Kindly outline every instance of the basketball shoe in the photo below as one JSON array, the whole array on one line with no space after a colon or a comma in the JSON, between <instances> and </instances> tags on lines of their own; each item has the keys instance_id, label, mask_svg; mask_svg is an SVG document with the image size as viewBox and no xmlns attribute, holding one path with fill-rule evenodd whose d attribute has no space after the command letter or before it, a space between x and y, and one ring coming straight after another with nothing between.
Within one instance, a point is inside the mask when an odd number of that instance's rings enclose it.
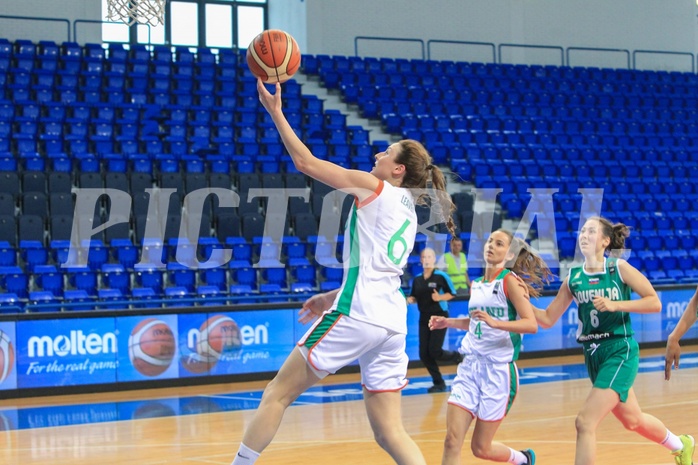
<instances>
[{"instance_id":1,"label":"basketball shoe","mask_svg":"<svg viewBox=\"0 0 698 465\"><path fill-rule=\"evenodd\" d=\"M536 456L533 450L531 449L521 450L522 454L523 453L527 460L526 465L535 465L536 460Z\"/></svg>"},{"instance_id":2,"label":"basketball shoe","mask_svg":"<svg viewBox=\"0 0 698 465\"><path fill-rule=\"evenodd\" d=\"M695 446L695 441L693 437L689 435L681 435L679 437L683 445L683 448L679 450L673 451L672 454L677 465L693 465L692 458L694 452Z\"/></svg>"}]
</instances>

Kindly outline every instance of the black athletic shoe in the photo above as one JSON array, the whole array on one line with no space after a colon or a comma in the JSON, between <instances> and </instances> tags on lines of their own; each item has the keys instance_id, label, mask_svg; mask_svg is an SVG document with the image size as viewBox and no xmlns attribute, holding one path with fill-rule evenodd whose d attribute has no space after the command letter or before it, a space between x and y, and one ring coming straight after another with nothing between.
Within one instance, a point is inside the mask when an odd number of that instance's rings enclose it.
<instances>
[{"instance_id":1,"label":"black athletic shoe","mask_svg":"<svg viewBox=\"0 0 698 465\"><path fill-rule=\"evenodd\" d=\"M531 449L521 450L522 454L523 453L527 460L526 465L535 465L536 459L535 452Z\"/></svg>"},{"instance_id":2,"label":"black athletic shoe","mask_svg":"<svg viewBox=\"0 0 698 465\"><path fill-rule=\"evenodd\" d=\"M429 393L437 393L446 392L447 388L445 384L441 385L434 385L426 390Z\"/></svg>"}]
</instances>

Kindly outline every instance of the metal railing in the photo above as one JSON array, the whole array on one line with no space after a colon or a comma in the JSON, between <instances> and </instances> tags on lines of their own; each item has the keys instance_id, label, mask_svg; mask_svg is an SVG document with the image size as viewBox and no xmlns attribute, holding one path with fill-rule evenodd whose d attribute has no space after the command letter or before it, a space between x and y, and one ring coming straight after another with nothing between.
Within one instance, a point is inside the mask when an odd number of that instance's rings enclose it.
<instances>
[{"instance_id":1,"label":"metal railing","mask_svg":"<svg viewBox=\"0 0 698 465\"><path fill-rule=\"evenodd\" d=\"M70 22L68 19L60 18L50 18L42 17L24 16L4 15L0 15L0 19L26 20L33 21L59 22L66 23L67 33L67 41L71 41L71 33Z\"/></svg>"},{"instance_id":2,"label":"metal railing","mask_svg":"<svg viewBox=\"0 0 698 465\"><path fill-rule=\"evenodd\" d=\"M691 58L691 72L695 73L695 56L693 53L685 52L663 51L655 50L634 50L632 53L632 68L636 70L637 60L637 54L652 54L665 55L688 56Z\"/></svg>"},{"instance_id":3,"label":"metal railing","mask_svg":"<svg viewBox=\"0 0 698 465\"><path fill-rule=\"evenodd\" d=\"M498 45L498 55L499 63L502 64L502 52L503 48L523 48L530 49L553 50L559 50L560 54L560 66L564 66L565 64L564 50L561 46L541 45L515 44L511 43L503 43Z\"/></svg>"},{"instance_id":4,"label":"metal railing","mask_svg":"<svg viewBox=\"0 0 698 465\"><path fill-rule=\"evenodd\" d=\"M77 19L73 21L73 37L76 42L78 42L78 24L112 24L117 25L126 26L126 24L121 22L99 20ZM137 26L147 26L148 36L148 44L152 43L151 42L151 28L150 24L140 24Z\"/></svg>"},{"instance_id":5,"label":"metal railing","mask_svg":"<svg viewBox=\"0 0 698 465\"><path fill-rule=\"evenodd\" d=\"M626 54L627 68L631 70L631 59L629 50L625 49L604 48L592 47L568 47L566 50L566 66L572 66L570 58L570 52L575 51L588 51L616 53L622 53Z\"/></svg>"},{"instance_id":6,"label":"metal railing","mask_svg":"<svg viewBox=\"0 0 698 465\"><path fill-rule=\"evenodd\" d=\"M437 39L433 40L427 40L427 59L431 60L431 48L432 44L442 43L443 44L456 44L481 46L485 46L491 48L492 56L492 63L497 63L496 47L494 43L486 42L463 41L453 40L442 40Z\"/></svg>"}]
</instances>

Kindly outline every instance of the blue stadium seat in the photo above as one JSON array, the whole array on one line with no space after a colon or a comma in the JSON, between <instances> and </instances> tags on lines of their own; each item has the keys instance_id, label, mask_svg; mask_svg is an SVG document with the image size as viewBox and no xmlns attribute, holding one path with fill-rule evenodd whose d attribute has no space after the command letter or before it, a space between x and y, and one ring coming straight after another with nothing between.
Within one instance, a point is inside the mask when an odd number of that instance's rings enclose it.
<instances>
[{"instance_id":1,"label":"blue stadium seat","mask_svg":"<svg viewBox=\"0 0 698 465\"><path fill-rule=\"evenodd\" d=\"M290 290L292 293L310 293L316 291L316 289L314 285L310 283L306 282L295 282L291 283Z\"/></svg>"},{"instance_id":2,"label":"blue stadium seat","mask_svg":"<svg viewBox=\"0 0 698 465\"><path fill-rule=\"evenodd\" d=\"M4 287L6 292L15 294L21 298L26 298L28 292L29 278L20 267L6 267L2 269L4 277Z\"/></svg>"},{"instance_id":3,"label":"blue stadium seat","mask_svg":"<svg viewBox=\"0 0 698 465\"><path fill-rule=\"evenodd\" d=\"M287 278L287 272L286 268L261 268L261 276L264 281L271 284L277 284L284 289L288 287Z\"/></svg>"},{"instance_id":4,"label":"blue stadium seat","mask_svg":"<svg viewBox=\"0 0 698 465\"><path fill-rule=\"evenodd\" d=\"M180 298L185 298L190 297L190 291L186 287L177 286L173 287L168 287L164 289L164 297L172 301L164 304L167 307L176 307L191 306L192 304L188 302L181 302Z\"/></svg>"},{"instance_id":5,"label":"blue stadium seat","mask_svg":"<svg viewBox=\"0 0 698 465\"><path fill-rule=\"evenodd\" d=\"M289 258L302 258L306 257L307 253L307 249L306 245L300 238L292 236L285 236L283 239L282 250L283 248L283 254Z\"/></svg>"},{"instance_id":6,"label":"blue stadium seat","mask_svg":"<svg viewBox=\"0 0 698 465\"><path fill-rule=\"evenodd\" d=\"M21 256L24 262L26 270L32 272L36 266L47 264L49 256L48 250L44 247L42 242L34 240L20 240L19 247L20 256Z\"/></svg>"},{"instance_id":7,"label":"blue stadium seat","mask_svg":"<svg viewBox=\"0 0 698 465\"><path fill-rule=\"evenodd\" d=\"M76 303L89 302L93 300L89 294L84 290L66 290L63 295L64 303ZM85 307L77 307L65 306L64 309L67 310L85 310Z\"/></svg>"},{"instance_id":8,"label":"blue stadium seat","mask_svg":"<svg viewBox=\"0 0 698 465\"><path fill-rule=\"evenodd\" d=\"M320 272L325 281L332 281L341 282L343 278L344 270L340 267L322 267Z\"/></svg>"},{"instance_id":9,"label":"blue stadium seat","mask_svg":"<svg viewBox=\"0 0 698 465\"><path fill-rule=\"evenodd\" d=\"M54 265L40 265L34 268L34 274L35 284L42 290L51 292L54 296L59 297L63 295L64 285L64 277L63 273L59 272Z\"/></svg>"},{"instance_id":10,"label":"blue stadium seat","mask_svg":"<svg viewBox=\"0 0 698 465\"><path fill-rule=\"evenodd\" d=\"M164 281L163 273L156 269L148 269L146 270L139 270L135 272L136 283L142 288L149 288L153 290L156 295L161 294L163 289Z\"/></svg>"},{"instance_id":11,"label":"blue stadium seat","mask_svg":"<svg viewBox=\"0 0 698 465\"><path fill-rule=\"evenodd\" d=\"M102 286L120 291L123 295L129 293L131 286L130 279L130 275L122 264L104 263L106 264L101 265L101 270Z\"/></svg>"},{"instance_id":12,"label":"blue stadium seat","mask_svg":"<svg viewBox=\"0 0 698 465\"><path fill-rule=\"evenodd\" d=\"M132 305L136 308L146 308L159 307L159 304L151 304L147 302L150 300L155 300L158 296L155 291L151 288L132 288L131 295L135 303Z\"/></svg>"},{"instance_id":13,"label":"blue stadium seat","mask_svg":"<svg viewBox=\"0 0 698 465\"><path fill-rule=\"evenodd\" d=\"M205 300L204 301L203 306L215 306L225 304L222 300L216 298L222 295L221 289L216 286L211 286L203 285L197 287L197 295ZM216 299L211 301L206 301L206 299Z\"/></svg>"},{"instance_id":14,"label":"blue stadium seat","mask_svg":"<svg viewBox=\"0 0 698 465\"><path fill-rule=\"evenodd\" d=\"M13 314L17 313L22 312L22 308L23 304L20 299L16 294L12 293L5 292L0 294L0 314Z\"/></svg>"},{"instance_id":15,"label":"blue stadium seat","mask_svg":"<svg viewBox=\"0 0 698 465\"><path fill-rule=\"evenodd\" d=\"M264 283L260 285L260 289L259 291L260 295L265 297L265 301L270 302L284 302L288 301L288 297L279 284Z\"/></svg>"},{"instance_id":16,"label":"blue stadium seat","mask_svg":"<svg viewBox=\"0 0 698 465\"><path fill-rule=\"evenodd\" d=\"M214 287L222 291L226 289L227 285L227 270L221 266L217 268L213 268L201 270L199 273L200 277L200 282L205 283L209 287Z\"/></svg>"},{"instance_id":17,"label":"blue stadium seat","mask_svg":"<svg viewBox=\"0 0 698 465\"><path fill-rule=\"evenodd\" d=\"M33 308L33 311L38 312L56 312L60 311L59 301L51 292L47 291L33 291L29 293L29 303L38 306ZM55 304L57 305L50 305Z\"/></svg>"}]
</instances>

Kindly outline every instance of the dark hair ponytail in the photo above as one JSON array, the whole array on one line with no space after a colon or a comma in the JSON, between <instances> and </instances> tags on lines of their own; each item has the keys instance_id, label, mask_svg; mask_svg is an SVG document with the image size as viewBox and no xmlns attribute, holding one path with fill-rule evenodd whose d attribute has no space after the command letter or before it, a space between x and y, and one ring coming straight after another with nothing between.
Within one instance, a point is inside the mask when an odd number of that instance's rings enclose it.
<instances>
[{"instance_id":1,"label":"dark hair ponytail","mask_svg":"<svg viewBox=\"0 0 698 465\"><path fill-rule=\"evenodd\" d=\"M612 223L605 218L596 216L588 219L598 221L601 230L604 236L610 239L609 245L605 249L611 257L620 257L622 252L625 248L625 240L630 236L630 230L628 226L622 223Z\"/></svg>"},{"instance_id":2,"label":"dark hair ponytail","mask_svg":"<svg viewBox=\"0 0 698 465\"><path fill-rule=\"evenodd\" d=\"M399 142L400 151L395 158L396 162L405 166L405 172L400 187L418 189L429 189L428 193L423 191L416 195L417 204L426 205L429 197L433 209L441 213L442 219L452 236L456 236L456 229L453 214L456 208L446 190L446 181L443 171L432 163L432 158L424 146L418 141L407 139Z\"/></svg>"}]
</instances>

